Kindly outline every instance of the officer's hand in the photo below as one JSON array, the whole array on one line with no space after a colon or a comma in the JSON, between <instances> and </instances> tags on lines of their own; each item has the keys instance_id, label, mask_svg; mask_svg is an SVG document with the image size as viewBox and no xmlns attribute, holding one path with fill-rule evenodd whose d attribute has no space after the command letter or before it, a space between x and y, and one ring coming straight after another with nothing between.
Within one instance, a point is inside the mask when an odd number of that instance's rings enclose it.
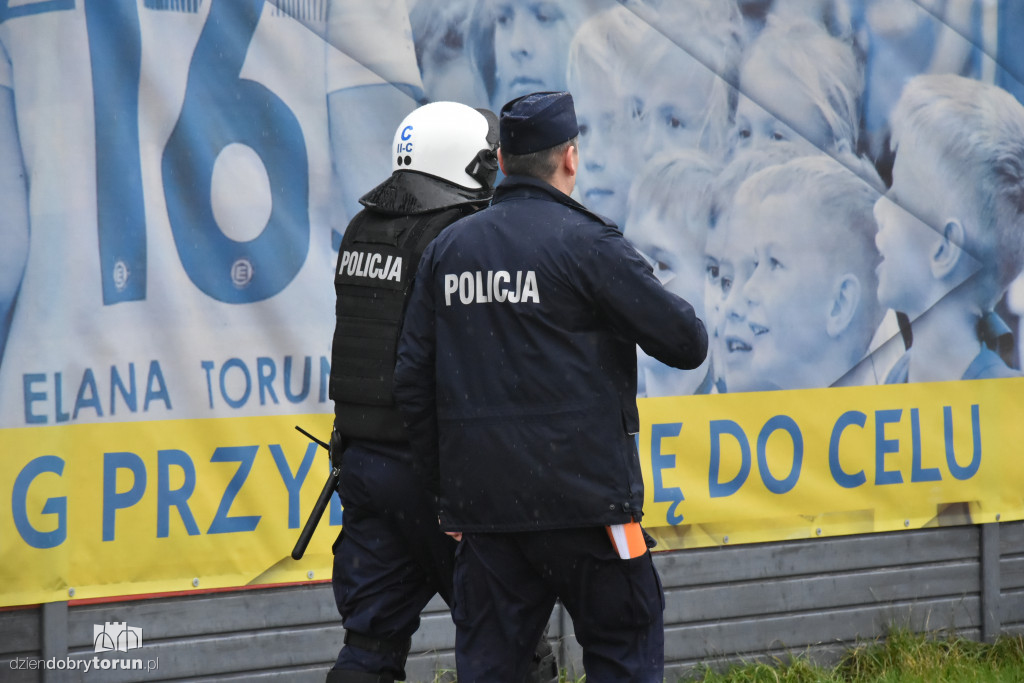
<instances>
[{"instance_id":1,"label":"officer's hand","mask_svg":"<svg viewBox=\"0 0 1024 683\"><path fill-rule=\"evenodd\" d=\"M450 532L446 531L445 534L453 538L456 542L460 542L463 536L462 532ZM441 522L440 517L438 517L439 525Z\"/></svg>"},{"instance_id":2,"label":"officer's hand","mask_svg":"<svg viewBox=\"0 0 1024 683\"><path fill-rule=\"evenodd\" d=\"M330 455L332 467L341 469L342 465L343 454L347 444L344 438L337 429L333 429L330 440Z\"/></svg>"}]
</instances>

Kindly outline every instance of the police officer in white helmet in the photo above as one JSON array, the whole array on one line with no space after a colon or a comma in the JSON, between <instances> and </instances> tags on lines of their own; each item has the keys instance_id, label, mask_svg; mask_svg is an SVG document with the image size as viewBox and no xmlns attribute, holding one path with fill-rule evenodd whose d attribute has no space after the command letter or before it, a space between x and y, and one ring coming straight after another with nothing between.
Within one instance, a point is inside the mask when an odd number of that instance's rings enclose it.
<instances>
[{"instance_id":1,"label":"police officer in white helmet","mask_svg":"<svg viewBox=\"0 0 1024 683\"><path fill-rule=\"evenodd\" d=\"M453 102L433 102L411 112L396 129L392 149L392 175L360 199L364 209L351 220L341 243L335 276L337 322L332 347L330 394L336 409L331 444L332 461L341 469L339 492L345 511L343 529L334 546L333 590L346 632L343 648L327 678L328 683L389 683L406 678L404 667L422 609L436 593L450 603L455 542L439 530L435 492L429 489L412 456L405 428L391 396L396 345L418 260L426 246L451 223L488 205L497 172L497 118L492 112ZM549 644L543 642L544 665L554 673L555 664Z\"/></svg>"}]
</instances>

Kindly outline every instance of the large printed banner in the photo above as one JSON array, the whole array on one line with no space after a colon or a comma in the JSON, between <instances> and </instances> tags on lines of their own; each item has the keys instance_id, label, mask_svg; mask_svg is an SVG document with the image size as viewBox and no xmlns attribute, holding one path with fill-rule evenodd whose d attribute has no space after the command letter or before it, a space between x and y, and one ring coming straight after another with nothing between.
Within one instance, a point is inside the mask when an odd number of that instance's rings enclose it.
<instances>
[{"instance_id":1,"label":"large printed banner","mask_svg":"<svg viewBox=\"0 0 1024 683\"><path fill-rule=\"evenodd\" d=\"M418 104L448 99L497 111L509 99L533 91L570 89L577 109L581 164L574 197L617 223L666 287L691 302L711 333L710 359L695 372L670 369L638 349L639 453L646 477L646 522L664 549L1023 519L1024 473L1018 463L1023 278L1024 96L1024 4L1007 0L686 0L0 0L0 605L326 579L343 512L336 497L302 562L288 555L327 473L326 455L293 428L328 437L333 406L328 393L334 313L333 273L341 237L363 194L391 173L394 129Z\"/></svg>"},{"instance_id":2,"label":"large printed banner","mask_svg":"<svg viewBox=\"0 0 1024 683\"><path fill-rule=\"evenodd\" d=\"M1024 518L1024 465L1018 456L1024 425L1016 416L1024 379L775 392L771 395L727 394L703 397L650 399L643 402L640 448L646 483L645 521L665 549L796 539L972 523L976 524Z\"/></svg>"},{"instance_id":3,"label":"large printed banner","mask_svg":"<svg viewBox=\"0 0 1024 683\"><path fill-rule=\"evenodd\" d=\"M1024 518L1024 462L1015 454L1024 432L1013 401L1024 388L1024 378L960 383L777 392L769 402L756 393L644 400L639 445L646 480L645 523L664 549L839 535ZM6 604L315 580L330 577L330 548L344 517L336 494L301 561L291 560L290 551L327 475L327 454L292 428L297 419L309 431L327 433L331 416L313 416L129 423L113 428L97 424L10 430L4 434L8 453L0 487L11 514L0 521L0 534L5 550L0 572Z\"/></svg>"},{"instance_id":4,"label":"large printed banner","mask_svg":"<svg viewBox=\"0 0 1024 683\"><path fill-rule=\"evenodd\" d=\"M329 473L327 453L294 429L297 424L313 434L330 434L331 415L124 423L114 427L97 424L7 430L4 434L5 466L1 476L5 513L0 520L0 537L4 550L0 576L6 583L1 604L27 604L60 600L326 579L330 577L331 547L344 515L336 493L300 563L289 556L308 514Z\"/></svg>"}]
</instances>

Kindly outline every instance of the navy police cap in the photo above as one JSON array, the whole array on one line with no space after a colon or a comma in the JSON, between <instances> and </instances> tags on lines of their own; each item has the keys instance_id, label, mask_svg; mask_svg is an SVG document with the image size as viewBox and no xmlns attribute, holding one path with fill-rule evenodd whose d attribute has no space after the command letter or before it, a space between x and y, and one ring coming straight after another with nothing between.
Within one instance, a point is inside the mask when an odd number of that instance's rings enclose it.
<instances>
[{"instance_id":1,"label":"navy police cap","mask_svg":"<svg viewBox=\"0 0 1024 683\"><path fill-rule=\"evenodd\" d=\"M511 100L502 107L500 114L500 145L504 153L515 155L527 154L554 147L577 136L579 132L572 96L567 92L536 92Z\"/></svg>"}]
</instances>

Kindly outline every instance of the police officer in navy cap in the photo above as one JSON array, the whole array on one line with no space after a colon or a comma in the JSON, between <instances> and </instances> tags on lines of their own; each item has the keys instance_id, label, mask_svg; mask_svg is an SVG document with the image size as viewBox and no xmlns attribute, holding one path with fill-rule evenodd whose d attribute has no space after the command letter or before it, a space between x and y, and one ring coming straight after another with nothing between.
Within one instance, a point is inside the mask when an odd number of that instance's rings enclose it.
<instances>
[{"instance_id":1,"label":"police officer in navy cap","mask_svg":"<svg viewBox=\"0 0 1024 683\"><path fill-rule=\"evenodd\" d=\"M641 528L643 484L637 451L636 345L667 365L694 370L705 360L708 334L689 303L664 289L647 263L627 242L615 225L570 198L579 167L578 126L570 93L541 91L512 100L501 109L499 161L505 176L487 208L453 224L428 246L421 260L399 344L394 391L414 448L438 490L441 528L460 541L456 551L453 616L456 626L457 677L460 683L491 683L521 680L556 599L560 599L573 620L588 681L663 681L663 592Z\"/></svg>"},{"instance_id":2,"label":"police officer in navy cap","mask_svg":"<svg viewBox=\"0 0 1024 683\"><path fill-rule=\"evenodd\" d=\"M349 223L341 243L335 277L337 323L333 339L329 389L336 411L331 443L332 460L341 470L339 493L345 508L344 527L334 547L333 588L346 632L344 644L327 678L328 683L389 683L406 678L405 663L423 608L436 593L450 603L455 542L438 530L436 504L413 460L407 434L391 393L396 347L407 297L424 247L451 223L484 207L490 198L497 172L498 121L494 113L453 102L434 102L418 108L401 121L393 139L392 175L360 199L364 209ZM547 681L557 673L549 642L540 642L530 680Z\"/></svg>"}]
</instances>

